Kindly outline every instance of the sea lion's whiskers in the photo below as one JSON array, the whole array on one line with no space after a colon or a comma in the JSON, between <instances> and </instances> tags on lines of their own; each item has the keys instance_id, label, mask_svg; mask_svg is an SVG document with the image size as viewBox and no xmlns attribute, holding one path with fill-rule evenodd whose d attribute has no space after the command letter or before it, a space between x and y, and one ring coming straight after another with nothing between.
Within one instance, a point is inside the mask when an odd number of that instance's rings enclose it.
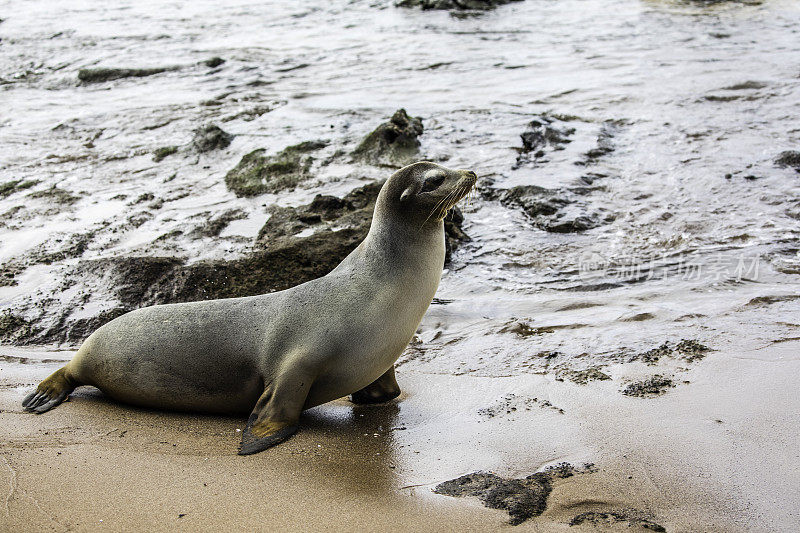
<instances>
[{"instance_id":1,"label":"sea lion's whiskers","mask_svg":"<svg viewBox=\"0 0 800 533\"><path fill-rule=\"evenodd\" d=\"M439 220L443 219L450 207L452 199L457 195L458 189L455 189L445 197L445 201L439 205L437 210L436 219Z\"/></svg>"},{"instance_id":2,"label":"sea lion's whiskers","mask_svg":"<svg viewBox=\"0 0 800 533\"><path fill-rule=\"evenodd\" d=\"M446 208L442 210L438 218L440 219L444 219L449 211L460 201L461 201L467 192L466 188L469 186L465 184L459 184L455 190L448 196L449 200Z\"/></svg>"},{"instance_id":3,"label":"sea lion's whiskers","mask_svg":"<svg viewBox=\"0 0 800 533\"><path fill-rule=\"evenodd\" d=\"M455 191L450 191L452 192L443 198L436 204L420 227L420 228L424 227L424 226L434 213L436 212L440 205L442 205L450 196ZM437 215L436 219L440 218Z\"/></svg>"}]
</instances>

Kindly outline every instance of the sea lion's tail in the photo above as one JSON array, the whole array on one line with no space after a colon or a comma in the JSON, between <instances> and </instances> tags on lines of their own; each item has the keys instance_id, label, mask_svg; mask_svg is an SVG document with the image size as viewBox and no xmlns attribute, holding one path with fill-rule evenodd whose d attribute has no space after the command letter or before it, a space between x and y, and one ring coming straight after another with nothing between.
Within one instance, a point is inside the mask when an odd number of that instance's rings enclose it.
<instances>
[{"instance_id":1,"label":"sea lion's tail","mask_svg":"<svg viewBox=\"0 0 800 533\"><path fill-rule=\"evenodd\" d=\"M70 375L67 366L58 370L39 384L36 390L32 392L23 400L22 405L26 410L41 414L57 406L65 400L78 384L76 380Z\"/></svg>"}]
</instances>

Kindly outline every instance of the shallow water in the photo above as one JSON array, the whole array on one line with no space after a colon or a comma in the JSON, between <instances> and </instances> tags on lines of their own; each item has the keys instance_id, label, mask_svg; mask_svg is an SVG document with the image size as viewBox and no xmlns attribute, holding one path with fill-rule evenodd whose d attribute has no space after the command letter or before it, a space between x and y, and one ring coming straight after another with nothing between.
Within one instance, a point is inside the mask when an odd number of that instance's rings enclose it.
<instances>
[{"instance_id":1,"label":"shallow water","mask_svg":"<svg viewBox=\"0 0 800 533\"><path fill-rule=\"evenodd\" d=\"M24 178L38 183L0 199L0 262L13 262L43 251L58 252L83 237L87 244L81 255L31 267L16 276L16 285L0 286L0 309L24 310L28 319L44 320L88 292L73 316L89 316L114 305L102 287L63 284L66 269L85 259L126 255L172 255L193 260L237 256L249 250L271 204L299 205L318 193L343 194L368 178L385 178L389 171L336 159L314 168L316 178L291 193L238 199L224 187L223 175L255 147L273 152L296 142L320 138L332 141L320 160L349 149L400 106L423 119L422 151L428 159L478 171L485 191L528 184L550 187L588 187L582 177L602 175L578 198L578 209L610 213L614 221L582 233L555 234L536 228L521 210L480 196L464 207L470 243L458 250L412 348L401 359L401 367L420 372L498 376L544 373L561 378L565 372L624 362L667 341L693 338L713 349L710 357L722 357L727 348L761 346L798 336L800 174L772 164L779 152L799 148L800 6L790 1L703 3L629 0L556 2L528 0L473 17L394 8L387 2L263 2L211 3L119 2L112 6L74 1L68 7L49 1L0 3L0 95L0 183ZM544 114L571 117L572 143L537 160L518 163L520 136L534 116ZM83 85L76 78L81 67L179 67L164 74ZM198 155L185 148L195 128L212 121L237 137L226 150ZM246 213L215 239L178 235L231 208ZM582 166L601 133L609 137L614 150ZM55 186L78 198L64 201L29 196ZM153 149L181 145L178 153L155 164ZM227 61L214 69L200 63L214 55ZM523 322L525 334L501 331Z\"/></svg>"}]
</instances>

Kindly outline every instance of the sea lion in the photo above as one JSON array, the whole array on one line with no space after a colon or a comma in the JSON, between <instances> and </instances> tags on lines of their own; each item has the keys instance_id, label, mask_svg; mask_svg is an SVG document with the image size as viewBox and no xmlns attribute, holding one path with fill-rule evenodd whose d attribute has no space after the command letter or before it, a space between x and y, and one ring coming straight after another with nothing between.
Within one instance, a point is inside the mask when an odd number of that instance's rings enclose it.
<instances>
[{"instance_id":1,"label":"sea lion","mask_svg":"<svg viewBox=\"0 0 800 533\"><path fill-rule=\"evenodd\" d=\"M418 162L400 169L389 178L378 195L370 229L364 241L329 274L286 290L257 296L154 306L138 309L110 321L88 337L68 364L44 380L21 404L28 410L40 414L62 403L77 385L93 385L117 401L151 408L220 414L250 413L238 454L253 454L285 440L297 431L301 411L350 394L355 403L383 402L400 394L392 366L415 332L438 287L445 259L444 219L449 210L470 192L478 177L473 171L449 169L430 162Z\"/></svg>"}]
</instances>

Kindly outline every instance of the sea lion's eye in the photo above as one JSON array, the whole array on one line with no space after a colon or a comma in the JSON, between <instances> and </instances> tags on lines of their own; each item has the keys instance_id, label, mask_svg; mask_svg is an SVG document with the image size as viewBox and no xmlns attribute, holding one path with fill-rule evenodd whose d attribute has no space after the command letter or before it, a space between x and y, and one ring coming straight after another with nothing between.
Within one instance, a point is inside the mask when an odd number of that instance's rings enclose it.
<instances>
[{"instance_id":1,"label":"sea lion's eye","mask_svg":"<svg viewBox=\"0 0 800 533\"><path fill-rule=\"evenodd\" d=\"M422 187L422 192L429 192L434 190L438 188L445 180L445 175L439 174L426 178Z\"/></svg>"}]
</instances>

